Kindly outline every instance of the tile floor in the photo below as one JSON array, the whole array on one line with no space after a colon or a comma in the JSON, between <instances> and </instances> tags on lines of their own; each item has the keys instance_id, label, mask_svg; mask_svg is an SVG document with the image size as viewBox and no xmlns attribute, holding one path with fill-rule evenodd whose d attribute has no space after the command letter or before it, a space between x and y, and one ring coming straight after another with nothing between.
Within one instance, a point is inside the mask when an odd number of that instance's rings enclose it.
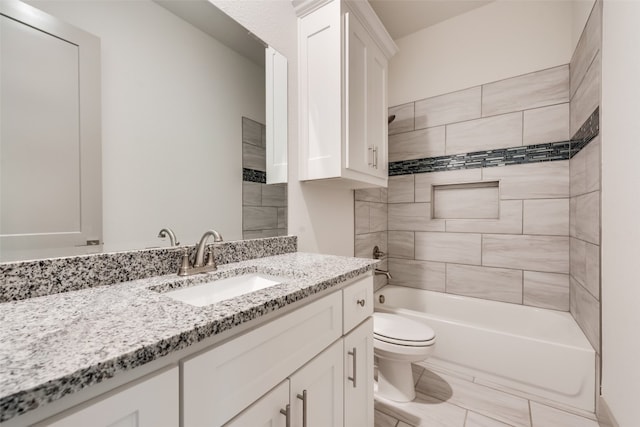
<instances>
[{"instance_id":1,"label":"tile floor","mask_svg":"<svg viewBox=\"0 0 640 427\"><path fill-rule=\"evenodd\" d=\"M375 427L416 427L421 426L438 427L599 427L592 414L590 418L561 410L540 402L512 394L478 383L478 379L470 375L439 369L427 364L413 364L416 386L416 399L408 403L400 403L389 401L379 397L375 398Z\"/></svg>"}]
</instances>

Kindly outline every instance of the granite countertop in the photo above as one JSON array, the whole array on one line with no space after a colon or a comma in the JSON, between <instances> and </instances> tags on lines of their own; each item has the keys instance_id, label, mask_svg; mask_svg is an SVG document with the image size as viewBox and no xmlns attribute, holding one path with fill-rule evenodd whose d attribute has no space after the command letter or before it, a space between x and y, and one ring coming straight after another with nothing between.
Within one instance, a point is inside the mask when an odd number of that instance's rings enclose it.
<instances>
[{"instance_id":1,"label":"granite countertop","mask_svg":"<svg viewBox=\"0 0 640 427\"><path fill-rule=\"evenodd\" d=\"M174 274L5 303L0 304L0 421L4 421L128 370L149 362L274 311L371 270L377 261L364 259L303 253L290 253L222 265L216 272L180 278ZM258 272L292 278L281 284L205 307L197 307L176 301L162 294L168 290L251 272Z\"/></svg>"}]
</instances>

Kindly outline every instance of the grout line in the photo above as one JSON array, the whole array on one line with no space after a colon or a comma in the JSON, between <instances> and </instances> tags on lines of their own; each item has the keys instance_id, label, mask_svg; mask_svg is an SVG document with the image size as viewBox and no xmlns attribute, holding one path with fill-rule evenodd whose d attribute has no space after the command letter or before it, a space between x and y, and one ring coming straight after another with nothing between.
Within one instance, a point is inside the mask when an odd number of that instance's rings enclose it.
<instances>
[{"instance_id":1,"label":"grout line","mask_svg":"<svg viewBox=\"0 0 640 427\"><path fill-rule=\"evenodd\" d=\"M463 427L465 427L467 424L468 414L469 416L469 412L468 408L465 412L465 416L463 422Z\"/></svg>"},{"instance_id":2,"label":"grout line","mask_svg":"<svg viewBox=\"0 0 640 427\"><path fill-rule=\"evenodd\" d=\"M529 417L530 425L533 427L533 420L531 406L531 400L527 399L528 406L529 410Z\"/></svg>"}]
</instances>

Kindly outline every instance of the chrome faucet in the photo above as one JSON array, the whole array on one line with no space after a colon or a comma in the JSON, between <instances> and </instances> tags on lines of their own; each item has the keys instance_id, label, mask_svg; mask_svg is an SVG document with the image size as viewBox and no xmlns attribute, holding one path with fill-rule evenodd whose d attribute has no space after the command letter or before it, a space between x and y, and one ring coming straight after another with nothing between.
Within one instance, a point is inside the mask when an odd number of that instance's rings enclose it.
<instances>
[{"instance_id":1,"label":"chrome faucet","mask_svg":"<svg viewBox=\"0 0 640 427\"><path fill-rule=\"evenodd\" d=\"M177 246L181 243L177 240L177 238L175 234L171 228L164 228L162 229L161 229L157 237L160 238L164 238L169 237L171 246Z\"/></svg>"},{"instance_id":2,"label":"chrome faucet","mask_svg":"<svg viewBox=\"0 0 640 427\"><path fill-rule=\"evenodd\" d=\"M204 258L204 252L206 247L206 243L209 237L214 236L214 242L219 242L223 241L222 236L215 230L208 230L202 236L197 246L195 259L193 265L190 264L189 257L188 248L184 249L181 266L180 266L177 275L183 276L214 271L217 269L212 248L207 248L207 260L205 265Z\"/></svg>"}]
</instances>

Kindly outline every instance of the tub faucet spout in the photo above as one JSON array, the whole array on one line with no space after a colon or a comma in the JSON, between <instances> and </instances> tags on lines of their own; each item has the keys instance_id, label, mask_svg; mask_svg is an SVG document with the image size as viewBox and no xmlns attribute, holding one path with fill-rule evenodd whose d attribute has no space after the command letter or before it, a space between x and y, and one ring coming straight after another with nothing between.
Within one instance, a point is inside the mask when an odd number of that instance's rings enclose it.
<instances>
[{"instance_id":1,"label":"tub faucet spout","mask_svg":"<svg viewBox=\"0 0 640 427\"><path fill-rule=\"evenodd\" d=\"M389 271L387 270L376 269L374 271L375 275L385 275L389 280L393 278L392 277Z\"/></svg>"}]
</instances>

